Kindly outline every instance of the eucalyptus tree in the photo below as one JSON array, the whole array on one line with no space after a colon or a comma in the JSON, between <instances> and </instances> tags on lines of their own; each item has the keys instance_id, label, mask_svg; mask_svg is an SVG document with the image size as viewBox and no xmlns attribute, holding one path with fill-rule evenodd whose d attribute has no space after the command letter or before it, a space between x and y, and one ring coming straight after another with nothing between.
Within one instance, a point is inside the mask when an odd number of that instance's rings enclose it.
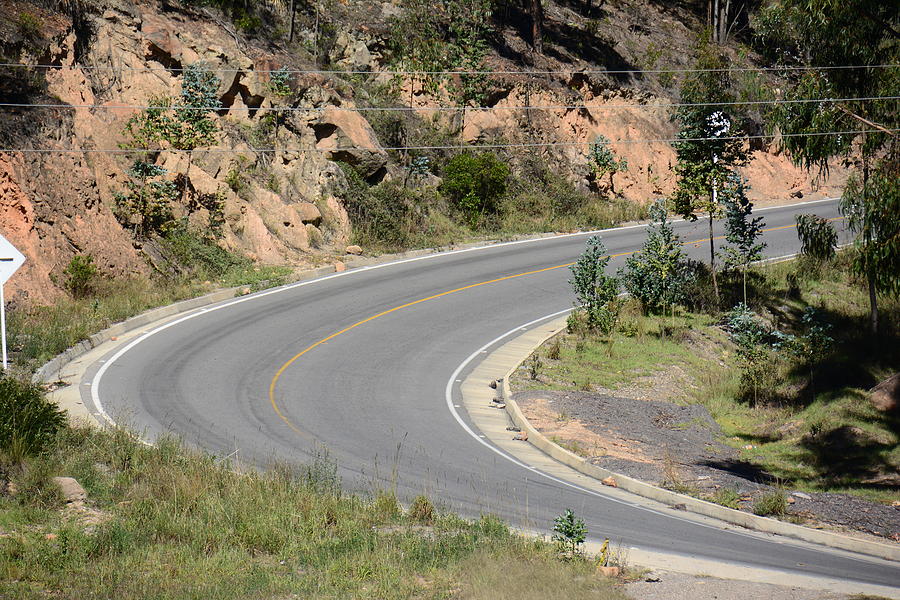
<instances>
[{"instance_id":1,"label":"eucalyptus tree","mask_svg":"<svg viewBox=\"0 0 900 600\"><path fill-rule=\"evenodd\" d=\"M900 113L897 96L900 85L900 15L895 3L876 0L778 0L764 7L755 20L760 50L778 64L786 67L782 83L784 103L776 104L770 114L771 127L783 134L783 145L795 162L807 168L827 172L830 160L839 157L855 165L856 171L843 195L842 208L857 236L858 252L854 261L855 270L867 279L870 303L870 322L873 333L878 331L878 293L896 293L900 284L900 270L889 260L897 254L897 237L888 235L897 230L900 211L890 209L897 197L897 165L900 160Z\"/></svg>"}]
</instances>

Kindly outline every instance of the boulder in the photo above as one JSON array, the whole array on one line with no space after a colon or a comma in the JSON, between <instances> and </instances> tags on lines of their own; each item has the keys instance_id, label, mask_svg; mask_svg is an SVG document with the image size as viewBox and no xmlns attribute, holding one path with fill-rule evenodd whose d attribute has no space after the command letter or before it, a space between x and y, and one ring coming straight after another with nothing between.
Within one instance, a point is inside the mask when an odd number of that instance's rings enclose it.
<instances>
[{"instance_id":1,"label":"boulder","mask_svg":"<svg viewBox=\"0 0 900 600\"><path fill-rule=\"evenodd\" d=\"M360 246L356 245L351 245L346 248L345 252L348 254L353 255L361 255L362 253L362 249Z\"/></svg>"},{"instance_id":2,"label":"boulder","mask_svg":"<svg viewBox=\"0 0 900 600\"><path fill-rule=\"evenodd\" d=\"M325 110L313 127L316 135L318 149L326 151L326 156L331 160L347 162L355 167L364 178L371 179L384 171L389 156L382 148L372 127L362 115L353 111L331 107Z\"/></svg>"},{"instance_id":3,"label":"boulder","mask_svg":"<svg viewBox=\"0 0 900 600\"><path fill-rule=\"evenodd\" d=\"M376 60L364 41L356 38L346 31L340 31L336 37L334 47L330 55L332 62L345 68L352 71L372 71L377 67Z\"/></svg>"},{"instance_id":4,"label":"boulder","mask_svg":"<svg viewBox=\"0 0 900 600\"><path fill-rule=\"evenodd\" d=\"M873 405L878 411L889 413L896 413L900 404L900 373L896 373L879 383L870 390L870 398Z\"/></svg>"},{"instance_id":5,"label":"boulder","mask_svg":"<svg viewBox=\"0 0 900 600\"><path fill-rule=\"evenodd\" d=\"M68 477L53 477L51 481L58 487L66 503L71 504L71 503L82 502L86 499L86 492L80 484L74 478Z\"/></svg>"},{"instance_id":6,"label":"boulder","mask_svg":"<svg viewBox=\"0 0 900 600\"><path fill-rule=\"evenodd\" d=\"M301 202L294 205L294 209L297 213L301 221L305 224L319 225L322 220L322 214L315 204L308 202Z\"/></svg>"},{"instance_id":7,"label":"boulder","mask_svg":"<svg viewBox=\"0 0 900 600\"><path fill-rule=\"evenodd\" d=\"M613 476L609 476L601 481L602 484L607 486L616 488L618 485L614 477Z\"/></svg>"},{"instance_id":8,"label":"boulder","mask_svg":"<svg viewBox=\"0 0 900 600\"><path fill-rule=\"evenodd\" d=\"M597 566L597 573L602 576L607 577L618 577L620 573L620 568L613 566Z\"/></svg>"}]
</instances>

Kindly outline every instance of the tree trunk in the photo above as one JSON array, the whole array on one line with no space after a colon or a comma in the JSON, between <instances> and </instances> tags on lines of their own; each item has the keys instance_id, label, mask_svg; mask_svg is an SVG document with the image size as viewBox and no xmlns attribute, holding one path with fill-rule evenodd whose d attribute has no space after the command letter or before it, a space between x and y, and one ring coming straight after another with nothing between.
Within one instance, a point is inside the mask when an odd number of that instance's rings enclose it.
<instances>
[{"instance_id":1,"label":"tree trunk","mask_svg":"<svg viewBox=\"0 0 900 600\"><path fill-rule=\"evenodd\" d=\"M543 52L542 46L543 24L543 12L541 2L541 0L530 0L532 25L532 43L534 51L538 54L542 54Z\"/></svg>"},{"instance_id":2,"label":"tree trunk","mask_svg":"<svg viewBox=\"0 0 900 600\"><path fill-rule=\"evenodd\" d=\"M877 292L875 285L875 279L870 267L867 274L870 304L870 320L871 330L874 335L878 335L878 317Z\"/></svg>"},{"instance_id":3,"label":"tree trunk","mask_svg":"<svg viewBox=\"0 0 900 600\"><path fill-rule=\"evenodd\" d=\"M719 298L719 290L717 282L717 278L715 264L714 235L713 226L713 218L714 214L711 206L709 214L709 230L710 252L710 265L715 297L718 304Z\"/></svg>"},{"instance_id":4,"label":"tree trunk","mask_svg":"<svg viewBox=\"0 0 900 600\"><path fill-rule=\"evenodd\" d=\"M720 41L719 36L719 23L720 19L719 4L719 0L713 0L712 17L713 21L712 26L712 31L713 41L717 43L721 42Z\"/></svg>"},{"instance_id":5,"label":"tree trunk","mask_svg":"<svg viewBox=\"0 0 900 600\"><path fill-rule=\"evenodd\" d=\"M878 335L878 318L877 291L875 283L875 275L872 269L869 258L869 246L872 242L870 231L868 201L868 189L869 169L867 157L863 157L863 180L862 189L864 213L863 240L866 247L864 250L866 258L866 272L869 291L870 307L870 321L871 331L873 335Z\"/></svg>"},{"instance_id":6,"label":"tree trunk","mask_svg":"<svg viewBox=\"0 0 900 600\"><path fill-rule=\"evenodd\" d=\"M188 155L187 166L184 177L184 185L182 197L182 203L187 206L188 199L189 175L190 169L192 165L192 150L188 150Z\"/></svg>"},{"instance_id":7,"label":"tree trunk","mask_svg":"<svg viewBox=\"0 0 900 600\"><path fill-rule=\"evenodd\" d=\"M747 304L747 270L748 266L745 263L743 270L743 302L746 307Z\"/></svg>"},{"instance_id":8,"label":"tree trunk","mask_svg":"<svg viewBox=\"0 0 900 600\"><path fill-rule=\"evenodd\" d=\"M291 0L290 5L290 17L289 38L289 42L293 42L295 30L295 18L296 14L295 9L295 0Z\"/></svg>"}]
</instances>

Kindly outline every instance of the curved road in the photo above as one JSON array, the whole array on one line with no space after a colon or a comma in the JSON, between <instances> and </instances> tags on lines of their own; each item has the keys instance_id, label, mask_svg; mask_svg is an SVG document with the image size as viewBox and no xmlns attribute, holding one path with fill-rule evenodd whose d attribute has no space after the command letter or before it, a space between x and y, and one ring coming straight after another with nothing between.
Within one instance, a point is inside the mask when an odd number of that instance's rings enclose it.
<instances>
[{"instance_id":1,"label":"curved road","mask_svg":"<svg viewBox=\"0 0 900 600\"><path fill-rule=\"evenodd\" d=\"M98 364L91 392L95 403L114 419L127 421L152 438L171 431L210 451L263 466L275 460L307 462L324 448L336 462L345 486L359 491L395 487L403 500L422 492L462 514L495 513L514 525L548 531L553 518L568 506L584 517L589 529L629 546L886 585L900 582L900 564L822 550L797 542L719 528L564 485L519 466L492 452L460 426L445 398L445 389L455 370L475 350L501 334L530 321L572 307L566 264L577 259L589 234L576 234L446 253L355 270L252 295L197 311L141 337ZM836 201L765 209L767 256L780 256L797 250L793 216L801 211L837 218ZM603 231L602 238L613 256L638 249L646 234L642 226ZM707 221L676 223L691 256L708 258ZM615 256L610 267L621 266L625 256Z\"/></svg>"}]
</instances>

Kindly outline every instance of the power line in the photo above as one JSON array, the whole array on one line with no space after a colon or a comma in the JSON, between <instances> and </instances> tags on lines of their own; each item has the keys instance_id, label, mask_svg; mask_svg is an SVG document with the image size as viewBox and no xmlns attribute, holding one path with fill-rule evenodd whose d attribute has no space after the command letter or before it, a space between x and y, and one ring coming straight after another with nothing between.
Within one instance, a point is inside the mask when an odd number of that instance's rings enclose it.
<instances>
[{"instance_id":1,"label":"power line","mask_svg":"<svg viewBox=\"0 0 900 600\"><path fill-rule=\"evenodd\" d=\"M149 110L169 110L241 111L317 112L334 111L363 112L441 112L445 111L452 112L464 110L485 112L499 110L578 110L582 109L597 110L654 109L680 108L684 107L749 106L791 104L820 103L861 102L900 100L900 96L879 96L875 97L862 97L815 99L759 100L724 102L650 104L565 105L468 106L394 107L340 107L336 106L316 107L246 107L153 105L107 104L62 104L40 103L0 103L0 108L42 108L119 110L126 109Z\"/></svg>"},{"instance_id":2,"label":"power line","mask_svg":"<svg viewBox=\"0 0 900 600\"><path fill-rule=\"evenodd\" d=\"M195 149L199 152L214 153L233 153L237 154L248 153L305 152L313 151L326 152L376 151L445 150L470 149L535 148L548 147L572 147L589 146L591 142L547 142L496 144L475 144L385 147L369 147L353 146L329 148L308 147L304 148L250 148L246 150L228 149L223 148ZM190 150L177 148L135 148L101 149L79 148L58 149L0 148L0 153L95 153L118 154L181 152ZM751 135L745 136L702 137L663 139L626 139L612 140L611 144L646 144L688 142L696 141L768 139L776 136L770 135ZM781 134L781 138L796 137L815 137L841 135L855 135L865 133L892 133L900 131L900 127L896 129L880 129Z\"/></svg>"},{"instance_id":3,"label":"power line","mask_svg":"<svg viewBox=\"0 0 900 600\"><path fill-rule=\"evenodd\" d=\"M557 75L575 74L596 75L626 75L675 73L744 72L824 71L841 70L897 68L900 64L879 64L873 65L790 66L770 67L740 67L709 69L679 69L581 70L577 69L537 71L483 70L388 70L384 71L301 69L257 69L220 68L207 70L214 73L265 73L340 75L378 75L383 74L406 75ZM169 72L179 73L187 70L191 67L139 67L84 65L67 65L8 63L0 63L0 68L67 69L76 69L96 71Z\"/></svg>"}]
</instances>

